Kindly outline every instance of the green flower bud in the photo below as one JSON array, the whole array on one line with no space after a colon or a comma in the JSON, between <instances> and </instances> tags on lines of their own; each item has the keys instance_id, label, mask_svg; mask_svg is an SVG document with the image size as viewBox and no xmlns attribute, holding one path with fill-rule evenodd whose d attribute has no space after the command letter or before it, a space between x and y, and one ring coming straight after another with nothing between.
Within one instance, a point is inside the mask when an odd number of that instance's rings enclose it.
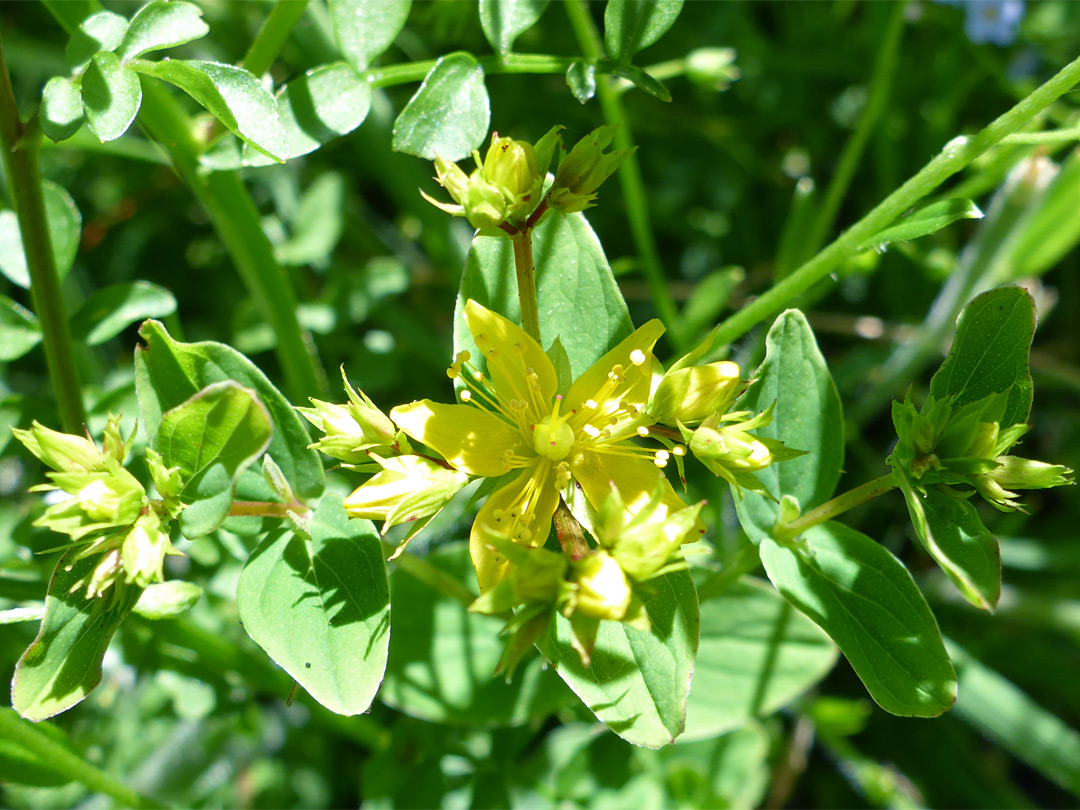
<instances>
[{"instance_id":1,"label":"green flower bud","mask_svg":"<svg viewBox=\"0 0 1080 810\"><path fill-rule=\"evenodd\" d=\"M725 90L742 74L735 64L736 53L733 48L698 48L686 56L686 76L694 83L711 90Z\"/></svg>"},{"instance_id":2,"label":"green flower bud","mask_svg":"<svg viewBox=\"0 0 1080 810\"><path fill-rule=\"evenodd\" d=\"M523 141L517 141L508 137L499 137L495 134L483 165L483 175L487 182L499 189L510 201L510 216L518 214L523 210L535 206L544 178L539 169L537 158L532 145Z\"/></svg>"},{"instance_id":3,"label":"green flower bud","mask_svg":"<svg viewBox=\"0 0 1080 810\"><path fill-rule=\"evenodd\" d=\"M463 201L465 215L471 225L481 231L496 229L507 220L511 210L511 206L503 192L498 186L484 181L477 171L473 173L467 193Z\"/></svg>"},{"instance_id":4,"label":"green flower bud","mask_svg":"<svg viewBox=\"0 0 1080 810\"><path fill-rule=\"evenodd\" d=\"M998 466L994 469L975 477L975 487L990 504L1003 511L1010 511L1020 509L1020 504L1016 499L1017 493L1011 490L1032 489L1041 489L1073 484L1073 469L1060 465L1053 465L1038 461L1010 456L1001 456L996 459Z\"/></svg>"},{"instance_id":5,"label":"green flower bud","mask_svg":"<svg viewBox=\"0 0 1080 810\"><path fill-rule=\"evenodd\" d=\"M106 470L106 456L88 437L71 435L49 429L35 420L29 430L13 428L13 434L27 449L48 466L57 471L64 472L92 472Z\"/></svg>"},{"instance_id":6,"label":"green flower bud","mask_svg":"<svg viewBox=\"0 0 1080 810\"><path fill-rule=\"evenodd\" d=\"M382 471L355 490L344 502L345 508L350 517L384 521L383 534L394 525L423 518L438 512L469 480L466 474L445 467L424 457L411 455L390 458L370 457L382 467Z\"/></svg>"},{"instance_id":7,"label":"green flower bud","mask_svg":"<svg viewBox=\"0 0 1080 810\"><path fill-rule=\"evenodd\" d=\"M735 362L722 361L704 366L693 366L665 374L653 395L647 410L659 423L673 425L679 422L688 425L696 424L710 416L727 410L734 398L740 382L740 368Z\"/></svg>"},{"instance_id":8,"label":"green flower bud","mask_svg":"<svg viewBox=\"0 0 1080 810\"><path fill-rule=\"evenodd\" d=\"M587 209L596 197L596 192L600 185L610 177L634 149L625 149L607 153L603 151L611 142L618 124L601 126L579 141L561 161L548 197L549 206L565 214Z\"/></svg>"},{"instance_id":9,"label":"green flower bud","mask_svg":"<svg viewBox=\"0 0 1080 810\"><path fill-rule=\"evenodd\" d=\"M166 467L161 454L151 448L146 448L146 455L147 466L159 495L166 500L172 500L178 497L183 488L183 482L179 466Z\"/></svg>"},{"instance_id":10,"label":"green flower bud","mask_svg":"<svg viewBox=\"0 0 1080 810\"><path fill-rule=\"evenodd\" d=\"M308 421L324 433L324 437L310 446L334 458L353 464L369 462L371 458L368 450L379 448L384 454L395 453L410 453L411 449L405 436L396 429L392 421L360 389L355 389L349 384L343 366L341 370L345 389L350 401L348 405L340 405L311 399L314 408L296 408Z\"/></svg>"},{"instance_id":11,"label":"green flower bud","mask_svg":"<svg viewBox=\"0 0 1080 810\"><path fill-rule=\"evenodd\" d=\"M50 507L33 524L68 535L77 540L93 533L133 524L147 502L145 491L140 483L124 469L118 467L115 471L86 473L78 472L58 472L48 474L54 484L40 489L60 489L74 496Z\"/></svg>"},{"instance_id":12,"label":"green flower bud","mask_svg":"<svg viewBox=\"0 0 1080 810\"><path fill-rule=\"evenodd\" d=\"M164 580L163 567L164 558L168 554L178 554L172 546L167 533L162 531L159 518L151 512L139 518L124 538L121 548L121 555L126 583L134 582L144 588L152 582L160 582Z\"/></svg>"},{"instance_id":13,"label":"green flower bud","mask_svg":"<svg viewBox=\"0 0 1080 810\"><path fill-rule=\"evenodd\" d=\"M625 616L633 595L629 580L615 558L602 550L596 551L573 563L574 577L578 587L575 613L598 619L620 620Z\"/></svg>"}]
</instances>

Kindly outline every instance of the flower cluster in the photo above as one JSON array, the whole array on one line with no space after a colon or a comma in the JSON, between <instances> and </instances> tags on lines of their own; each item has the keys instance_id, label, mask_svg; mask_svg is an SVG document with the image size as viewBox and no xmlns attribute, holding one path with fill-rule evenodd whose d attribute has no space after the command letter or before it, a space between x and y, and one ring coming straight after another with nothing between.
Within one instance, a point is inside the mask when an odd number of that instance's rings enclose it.
<instances>
[{"instance_id":1,"label":"flower cluster","mask_svg":"<svg viewBox=\"0 0 1080 810\"><path fill-rule=\"evenodd\" d=\"M632 150L604 151L614 138L615 126L600 127L579 141L567 154L563 154L547 195L543 195L548 169L557 147L561 148L561 125L553 128L534 145L494 134L486 155L482 160L478 151L472 152L476 168L469 175L457 165L437 156L435 162L437 182L447 190L454 202L442 203L421 192L425 199L451 215L464 217L484 235L513 235L535 226L549 209L569 214L590 207L600 185L616 171Z\"/></svg>"},{"instance_id":2,"label":"flower cluster","mask_svg":"<svg viewBox=\"0 0 1080 810\"><path fill-rule=\"evenodd\" d=\"M482 594L474 609L488 613L513 614L505 663L509 668L548 625L555 610L570 618L579 652L587 660L600 619L648 624L635 589L654 577L683 565L682 546L699 538L706 530L699 516L701 505L686 506L662 471L674 458L681 476L687 449L734 486L766 491L752 473L798 453L747 432L769 423L772 414L727 413L744 386L738 365L727 361L699 366L677 363L666 375L652 353L664 327L655 319L640 327L574 380L561 378L547 352L519 326L470 299L462 311L479 356L460 351L447 373L459 386L459 404L423 400L396 407L386 416L360 394L350 408L319 403L303 413L328 436L314 445L359 468L379 470L344 501L351 517L384 520L384 528L412 521L411 536L473 478L492 479L494 486L470 528L470 550ZM562 553L545 548L554 520Z\"/></svg>"},{"instance_id":3,"label":"flower cluster","mask_svg":"<svg viewBox=\"0 0 1080 810\"><path fill-rule=\"evenodd\" d=\"M952 399L939 399L931 395L921 412L909 401L893 403L893 420L900 440L889 460L891 464L904 470L923 487L934 484L966 487L978 492L989 504L1002 511L1022 510L1016 490L1049 488L1073 483L1073 471L1067 467L1009 455L1010 451L1029 430L1029 426L1022 423L1003 428L992 416L1002 408L1001 394L994 394L958 407Z\"/></svg>"},{"instance_id":4,"label":"flower cluster","mask_svg":"<svg viewBox=\"0 0 1080 810\"><path fill-rule=\"evenodd\" d=\"M112 587L114 598L119 589L114 585L134 583L142 587L162 580L164 556L177 553L169 539L168 524L183 509L178 499L181 487L178 469L165 467L159 454L150 448L146 452L147 465L162 500L151 500L142 484L124 467L132 439L124 441L119 430L119 419L113 416L106 426L102 447L98 448L89 438L56 432L35 422L29 430L13 429L15 436L36 456L54 471L47 474L52 483L34 487L31 491L61 491L68 496L48 508L33 524L67 535L72 539L71 547L79 548L71 562L99 555L100 560L90 575L74 587L84 587L89 598L102 596Z\"/></svg>"}]
</instances>

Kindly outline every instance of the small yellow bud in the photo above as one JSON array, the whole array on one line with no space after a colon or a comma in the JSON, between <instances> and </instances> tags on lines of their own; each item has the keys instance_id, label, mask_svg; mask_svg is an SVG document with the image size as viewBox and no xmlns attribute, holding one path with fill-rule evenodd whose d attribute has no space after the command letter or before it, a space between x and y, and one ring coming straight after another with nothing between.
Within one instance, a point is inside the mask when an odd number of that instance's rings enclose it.
<instances>
[{"instance_id":1,"label":"small yellow bud","mask_svg":"<svg viewBox=\"0 0 1080 810\"><path fill-rule=\"evenodd\" d=\"M616 559L604 551L597 551L573 563L578 588L576 611L588 616L600 619L620 620L625 616L632 597L632 590L628 579Z\"/></svg>"},{"instance_id":2,"label":"small yellow bud","mask_svg":"<svg viewBox=\"0 0 1080 810\"><path fill-rule=\"evenodd\" d=\"M694 425L714 414L725 412L734 400L739 387L741 371L739 365L730 361L723 361L703 366L692 366L666 374L654 393L648 409L649 413L661 423L672 425L680 422L687 425Z\"/></svg>"}]
</instances>

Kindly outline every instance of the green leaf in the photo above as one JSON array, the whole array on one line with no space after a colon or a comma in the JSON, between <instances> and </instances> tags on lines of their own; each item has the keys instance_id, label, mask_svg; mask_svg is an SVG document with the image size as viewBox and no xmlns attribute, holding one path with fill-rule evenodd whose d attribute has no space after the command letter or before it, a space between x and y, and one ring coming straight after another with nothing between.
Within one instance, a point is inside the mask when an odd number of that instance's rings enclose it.
<instances>
[{"instance_id":1,"label":"green leaf","mask_svg":"<svg viewBox=\"0 0 1080 810\"><path fill-rule=\"evenodd\" d=\"M40 111L40 119L42 130L46 136L57 142L67 139L80 129L84 120L83 102L80 89L73 80L67 77L57 76L47 82L44 89Z\"/></svg>"},{"instance_id":2,"label":"green leaf","mask_svg":"<svg viewBox=\"0 0 1080 810\"><path fill-rule=\"evenodd\" d=\"M413 717L437 723L493 725L517 725L547 717L566 703L570 695L559 679L534 655L523 660L509 685L494 674L504 647L498 635L504 622L496 617L468 612L461 603L439 592L399 568L391 577L393 627L385 682L379 696L382 702ZM425 559L460 582L476 582L467 543L455 543L435 548Z\"/></svg>"},{"instance_id":3,"label":"green leaf","mask_svg":"<svg viewBox=\"0 0 1080 810\"><path fill-rule=\"evenodd\" d=\"M975 298L965 306L958 317L956 335L948 355L930 383L930 393L939 400L954 397L953 406L962 406L993 394L1006 393L1004 411L1000 414L985 414L984 421L997 420L1002 429L1027 421L1032 402L1032 382L1029 369L1029 354L1036 321L1034 301L1022 287L1010 286L991 290Z\"/></svg>"},{"instance_id":4,"label":"green leaf","mask_svg":"<svg viewBox=\"0 0 1080 810\"><path fill-rule=\"evenodd\" d=\"M57 272L62 280L70 270L77 253L81 236L81 215L73 200L66 190L51 181L42 180L46 216ZM0 270L13 284L29 290L30 282L17 216L14 211L0 211Z\"/></svg>"},{"instance_id":5,"label":"green leaf","mask_svg":"<svg viewBox=\"0 0 1080 810\"><path fill-rule=\"evenodd\" d=\"M541 639L538 646L567 684L606 726L628 742L650 748L659 748L674 741L685 729L688 696L699 634L698 600L690 573L684 570L668 574L650 581L649 588L654 592L643 600L652 626L651 631L643 631L619 622L601 621L589 668L583 667L578 654L573 648L570 622L558 614L549 634Z\"/></svg>"},{"instance_id":6,"label":"green leaf","mask_svg":"<svg viewBox=\"0 0 1080 810\"><path fill-rule=\"evenodd\" d=\"M960 198L951 198L917 207L893 224L876 233L858 246L859 251L882 248L890 243L915 239L934 233L957 221L964 219L981 219L984 215L972 200Z\"/></svg>"},{"instance_id":7,"label":"green leaf","mask_svg":"<svg viewBox=\"0 0 1080 810\"><path fill-rule=\"evenodd\" d=\"M640 68L633 65L626 64L613 68L613 74L629 81L638 88L665 102L671 102L671 94L664 84Z\"/></svg>"},{"instance_id":8,"label":"green leaf","mask_svg":"<svg viewBox=\"0 0 1080 810\"><path fill-rule=\"evenodd\" d=\"M836 642L876 702L887 711L900 716L935 717L951 708L956 697L956 679L935 619L909 572L890 552L866 536L839 523L830 522L808 530L795 548L784 547L767 538L760 543L761 560L771 581L787 600L825 630Z\"/></svg>"},{"instance_id":9,"label":"green leaf","mask_svg":"<svg viewBox=\"0 0 1080 810\"><path fill-rule=\"evenodd\" d=\"M776 402L772 424L756 431L757 435L780 440L789 448L808 451L807 455L773 465L755 474L776 498L789 494L797 498L804 512L823 503L832 496L839 478L844 456L844 431L841 401L811 328L800 310L788 310L779 316L769 331L766 341L766 358L756 374L756 381L735 404L735 410L763 411ZM778 515L778 504L756 493L746 491L736 505L741 524L754 543L770 536Z\"/></svg>"},{"instance_id":10,"label":"green leaf","mask_svg":"<svg viewBox=\"0 0 1080 810\"><path fill-rule=\"evenodd\" d=\"M997 540L983 524L975 508L970 501L931 487L922 492L917 490L905 471L898 468L893 472L906 500L908 510L918 540L939 565L967 601L976 607L989 611L996 607L1001 592L1001 561Z\"/></svg>"},{"instance_id":11,"label":"green leaf","mask_svg":"<svg viewBox=\"0 0 1080 810\"><path fill-rule=\"evenodd\" d=\"M618 62L629 62L633 55L657 41L674 23L682 9L683 0L608 0L604 15L604 41L609 57Z\"/></svg>"},{"instance_id":12,"label":"green leaf","mask_svg":"<svg viewBox=\"0 0 1080 810\"><path fill-rule=\"evenodd\" d=\"M184 343L173 340L160 322L151 320L144 323L139 332L146 345L135 350L136 386L144 429L150 437L157 432L164 412L180 404L208 385L230 379L254 390L270 415L274 428L268 451L300 498L315 498L322 494L324 483L323 467L318 452L306 447L311 441L302 419L279 391L253 363L231 347L216 342ZM247 475L262 481L261 475L251 471ZM274 495L264 483L268 499Z\"/></svg>"},{"instance_id":13,"label":"green leaf","mask_svg":"<svg viewBox=\"0 0 1080 810\"><path fill-rule=\"evenodd\" d=\"M252 74L243 69L229 65L205 61L163 60L159 62L133 60L129 65L139 72L173 84L188 94L204 107L231 131L248 144L278 162L284 162L289 155L289 143L279 118L275 99Z\"/></svg>"},{"instance_id":14,"label":"green leaf","mask_svg":"<svg viewBox=\"0 0 1080 810\"><path fill-rule=\"evenodd\" d=\"M501 52L509 52L518 36L535 25L549 4L549 0L479 0L479 10L481 25L486 38L494 49Z\"/></svg>"},{"instance_id":15,"label":"green leaf","mask_svg":"<svg viewBox=\"0 0 1080 810\"><path fill-rule=\"evenodd\" d=\"M570 65L566 73L566 82L574 97L583 105L594 97L597 89L595 65L578 60Z\"/></svg>"},{"instance_id":16,"label":"green leaf","mask_svg":"<svg viewBox=\"0 0 1080 810\"><path fill-rule=\"evenodd\" d=\"M487 134L490 120L489 98L484 82L484 71L474 57L464 52L456 52L440 58L396 120L393 130L392 149L433 161L437 154L448 161L457 161L469 155L473 149L478 148Z\"/></svg>"},{"instance_id":17,"label":"green leaf","mask_svg":"<svg viewBox=\"0 0 1080 810\"><path fill-rule=\"evenodd\" d=\"M82 93L85 115L91 131L103 142L113 140L124 134L130 126L138 112L142 99L142 92L139 77L122 62L115 54L103 51L94 56L82 79Z\"/></svg>"},{"instance_id":18,"label":"green leaf","mask_svg":"<svg viewBox=\"0 0 1080 810\"><path fill-rule=\"evenodd\" d=\"M762 806L770 783L770 761L771 737L762 724L750 720L739 728L714 739L687 742L685 736L675 745L655 753L664 762L670 792L679 798L666 804L672 807L718 808L753 808Z\"/></svg>"},{"instance_id":19,"label":"green leaf","mask_svg":"<svg viewBox=\"0 0 1080 810\"><path fill-rule=\"evenodd\" d=\"M167 582L150 584L144 591L133 609L135 613L147 619L156 620L174 618L192 608L202 596L203 589L193 583L180 580L172 580Z\"/></svg>"},{"instance_id":20,"label":"green leaf","mask_svg":"<svg viewBox=\"0 0 1080 810\"><path fill-rule=\"evenodd\" d=\"M950 641L949 649L957 663L960 686L956 714L1046 777L1074 795L1080 798L1080 733L1038 703L997 672L987 667Z\"/></svg>"},{"instance_id":21,"label":"green leaf","mask_svg":"<svg viewBox=\"0 0 1080 810\"><path fill-rule=\"evenodd\" d=\"M38 320L30 311L7 296L0 296L0 362L9 362L17 359L26 354L41 342L43 338Z\"/></svg>"},{"instance_id":22,"label":"green leaf","mask_svg":"<svg viewBox=\"0 0 1080 810\"><path fill-rule=\"evenodd\" d=\"M373 60L387 49L394 41L406 22L411 5L411 0L329 0L331 22L336 40L347 60L358 70L366 70Z\"/></svg>"},{"instance_id":23,"label":"green leaf","mask_svg":"<svg viewBox=\"0 0 1080 810\"><path fill-rule=\"evenodd\" d=\"M290 226L291 236L287 241L275 246L274 253L278 261L286 265L326 265L343 232L343 210L345 190L345 180L339 172L328 171L321 174L304 193L300 200Z\"/></svg>"},{"instance_id":24,"label":"green leaf","mask_svg":"<svg viewBox=\"0 0 1080 810\"><path fill-rule=\"evenodd\" d=\"M285 86L277 96L278 113L289 143L288 158L292 159L313 152L326 142L345 135L359 127L369 113L371 94L369 82L345 63L335 63L316 68ZM271 160L260 153L245 147L244 164L254 166L270 164Z\"/></svg>"},{"instance_id":25,"label":"green leaf","mask_svg":"<svg viewBox=\"0 0 1080 810\"><path fill-rule=\"evenodd\" d=\"M826 676L836 663L838 651L827 634L807 618L793 609L774 589L757 580L743 579L710 596L708 582L699 587L701 622L701 634L687 711L687 725L680 742L710 738L742 726L750 718L767 716L792 701Z\"/></svg>"},{"instance_id":26,"label":"green leaf","mask_svg":"<svg viewBox=\"0 0 1080 810\"><path fill-rule=\"evenodd\" d=\"M184 486L179 497L186 507L179 517L184 536L193 538L205 535L218 528L229 514L238 478L268 447L272 428L269 414L253 391L229 380L209 385L184 402L164 413L152 445L161 454L165 467L178 467Z\"/></svg>"},{"instance_id":27,"label":"green leaf","mask_svg":"<svg viewBox=\"0 0 1080 810\"><path fill-rule=\"evenodd\" d=\"M118 55L123 59L138 57L148 52L170 48L201 38L209 32L209 28L202 18L202 11L194 4L180 0L158 0L142 7L132 18L118 50Z\"/></svg>"},{"instance_id":28,"label":"green leaf","mask_svg":"<svg viewBox=\"0 0 1080 810\"><path fill-rule=\"evenodd\" d=\"M104 596L88 599L84 587L75 585L91 574L100 561L100 555L91 555L81 560L73 560L77 551L71 551L61 557L53 574L46 599L46 614L36 638L17 663L12 684L12 705L25 720L40 721L64 711L82 701L101 680L101 664L108 645L119 624L130 612L143 590L135 585L115 584Z\"/></svg>"},{"instance_id":29,"label":"green leaf","mask_svg":"<svg viewBox=\"0 0 1080 810\"><path fill-rule=\"evenodd\" d=\"M165 317L176 311L177 303L172 293L159 285L144 281L138 281L108 286L97 291L82 304L71 320L72 337L85 341L89 346L98 345L116 336L131 324L147 318Z\"/></svg>"},{"instance_id":30,"label":"green leaf","mask_svg":"<svg viewBox=\"0 0 1080 810\"><path fill-rule=\"evenodd\" d=\"M311 539L287 530L273 533L252 553L241 574L237 590L237 606L245 629L270 657L327 709L346 716L367 711L383 679L390 636L390 599L380 539L370 521L348 519L339 497L328 496L323 500L307 526Z\"/></svg>"},{"instance_id":31,"label":"green leaf","mask_svg":"<svg viewBox=\"0 0 1080 810\"><path fill-rule=\"evenodd\" d=\"M566 351L574 377L579 376L614 345L632 332L633 328L626 305L598 239L583 214L575 213L564 217L553 215L546 217L533 233L533 242L542 343L549 346L557 335ZM470 298L518 323L519 313L512 248L508 239L476 236L468 255L456 306L453 351L469 350L475 358L480 356L464 322L463 307Z\"/></svg>"},{"instance_id":32,"label":"green leaf","mask_svg":"<svg viewBox=\"0 0 1080 810\"><path fill-rule=\"evenodd\" d=\"M95 53L114 51L121 43L127 30L128 20L124 17L111 11L101 11L91 15L81 22L69 43L66 50L66 57L74 75L86 69Z\"/></svg>"},{"instance_id":33,"label":"green leaf","mask_svg":"<svg viewBox=\"0 0 1080 810\"><path fill-rule=\"evenodd\" d=\"M1080 205L1080 153L1073 149L1044 195L1038 199L1037 208L1025 217L1018 233L1007 245L1008 256L1001 262L1001 267L1008 269L1008 279L1018 279L1043 275L1080 242L1080 217L1074 216Z\"/></svg>"}]
</instances>

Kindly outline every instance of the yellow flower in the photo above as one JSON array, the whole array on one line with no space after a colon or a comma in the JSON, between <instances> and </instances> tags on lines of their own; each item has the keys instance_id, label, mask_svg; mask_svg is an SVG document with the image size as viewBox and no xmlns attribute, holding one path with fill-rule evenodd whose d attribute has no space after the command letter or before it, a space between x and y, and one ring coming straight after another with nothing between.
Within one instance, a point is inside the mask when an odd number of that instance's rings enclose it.
<instances>
[{"instance_id":1,"label":"yellow flower","mask_svg":"<svg viewBox=\"0 0 1080 810\"><path fill-rule=\"evenodd\" d=\"M410 437L436 450L456 469L474 476L497 477L516 472L515 478L488 497L472 528L470 546L482 592L503 579L508 563L487 541L488 534L501 535L523 545L538 546L545 540L562 491L576 481L589 503L598 508L614 487L632 514L648 503L663 475L658 469L668 463L668 450L651 450L633 443L655 422L645 411L651 387L653 346L664 330L658 320L649 321L600 359L561 396L555 368L538 343L514 323L471 300L465 305L465 320L486 363L487 375L468 365L469 353L462 352L448 373L467 385L460 395L465 404L451 405L424 400L395 408L390 417ZM685 506L665 478L660 508L667 514Z\"/></svg>"}]
</instances>

